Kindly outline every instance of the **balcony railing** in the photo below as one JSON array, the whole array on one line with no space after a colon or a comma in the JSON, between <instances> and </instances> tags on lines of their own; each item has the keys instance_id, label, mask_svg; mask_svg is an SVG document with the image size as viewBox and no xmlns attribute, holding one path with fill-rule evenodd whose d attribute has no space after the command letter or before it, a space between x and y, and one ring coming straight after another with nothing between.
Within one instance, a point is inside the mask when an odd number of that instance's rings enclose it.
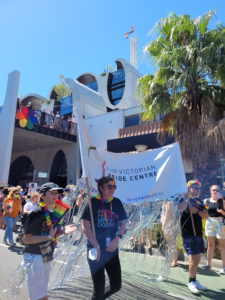
<instances>
[{"instance_id":1,"label":"balcony railing","mask_svg":"<svg viewBox=\"0 0 225 300\"><path fill-rule=\"evenodd\" d=\"M32 110L33 109L28 110L27 107L22 107L16 114L16 120L15 125L17 128L21 128L39 133L68 140L76 141L77 129L77 124L71 121L65 120L63 118L54 116L53 114L49 114L44 112L40 112Z\"/></svg>"}]
</instances>

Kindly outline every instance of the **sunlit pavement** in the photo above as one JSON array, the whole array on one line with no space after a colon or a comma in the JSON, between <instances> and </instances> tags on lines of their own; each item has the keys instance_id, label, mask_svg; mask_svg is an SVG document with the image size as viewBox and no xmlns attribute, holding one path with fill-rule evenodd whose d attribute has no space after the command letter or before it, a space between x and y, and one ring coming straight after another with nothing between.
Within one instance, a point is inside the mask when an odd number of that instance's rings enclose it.
<instances>
[{"instance_id":1,"label":"sunlit pavement","mask_svg":"<svg viewBox=\"0 0 225 300\"><path fill-rule=\"evenodd\" d=\"M201 292L200 296L196 296L190 293L187 287L188 275L188 267L187 263L179 263L179 267L171 268L169 279L163 282L159 282L155 281L163 267L163 261L157 259L148 255L144 258L143 254L125 253L121 253L121 258L123 274L123 286L120 292L110 299L122 299L126 300L131 299L185 299L212 299L219 300L224 299L225 293L225 283L224 285L225 275L219 275L219 269L214 269L210 271L198 269L197 279L201 282L200 283L208 287L208 291ZM6 246L1 244L3 239L4 231L0 230L0 290L0 300L12 299L11 297L7 298L7 294L2 291L6 289L7 283L7 279L18 266L22 259L22 248L20 244L10 250ZM90 278L82 277L72 281L61 288L57 290L49 290L49 300L63 299L65 300L80 299L85 300L90 299L92 291L92 283ZM26 285L24 284L17 299L22 300L28 299L28 295Z\"/></svg>"}]
</instances>

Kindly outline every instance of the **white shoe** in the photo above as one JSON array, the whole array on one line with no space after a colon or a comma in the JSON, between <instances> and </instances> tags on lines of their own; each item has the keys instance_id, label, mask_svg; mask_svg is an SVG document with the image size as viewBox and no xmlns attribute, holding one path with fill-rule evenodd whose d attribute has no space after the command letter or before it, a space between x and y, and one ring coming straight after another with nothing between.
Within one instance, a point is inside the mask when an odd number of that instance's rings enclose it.
<instances>
[{"instance_id":1,"label":"white shoe","mask_svg":"<svg viewBox=\"0 0 225 300\"><path fill-rule=\"evenodd\" d=\"M200 294L199 290L197 289L196 282L193 282L193 281L187 284L187 285L190 291L194 294Z\"/></svg>"},{"instance_id":2,"label":"white shoe","mask_svg":"<svg viewBox=\"0 0 225 300\"><path fill-rule=\"evenodd\" d=\"M200 269L210 270L211 269L211 265L210 267L207 263L199 268L202 268Z\"/></svg>"},{"instance_id":3,"label":"white shoe","mask_svg":"<svg viewBox=\"0 0 225 300\"><path fill-rule=\"evenodd\" d=\"M223 275L225 275L225 267L222 267L222 268L219 273Z\"/></svg>"},{"instance_id":4,"label":"white shoe","mask_svg":"<svg viewBox=\"0 0 225 300\"><path fill-rule=\"evenodd\" d=\"M207 290L207 287L203 286L196 280L195 284L196 284L197 289L202 290Z\"/></svg>"}]
</instances>

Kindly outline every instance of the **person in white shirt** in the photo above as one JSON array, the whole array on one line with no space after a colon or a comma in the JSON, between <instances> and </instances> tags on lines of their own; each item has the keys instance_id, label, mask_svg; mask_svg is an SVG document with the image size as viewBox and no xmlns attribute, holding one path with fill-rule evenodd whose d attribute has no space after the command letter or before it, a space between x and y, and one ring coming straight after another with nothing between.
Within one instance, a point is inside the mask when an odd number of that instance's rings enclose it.
<instances>
[{"instance_id":1,"label":"person in white shirt","mask_svg":"<svg viewBox=\"0 0 225 300\"><path fill-rule=\"evenodd\" d=\"M24 207L24 213L27 214L31 213L33 211L40 206L39 203L39 194L38 192L34 192L31 197L31 199L29 203L28 201Z\"/></svg>"}]
</instances>

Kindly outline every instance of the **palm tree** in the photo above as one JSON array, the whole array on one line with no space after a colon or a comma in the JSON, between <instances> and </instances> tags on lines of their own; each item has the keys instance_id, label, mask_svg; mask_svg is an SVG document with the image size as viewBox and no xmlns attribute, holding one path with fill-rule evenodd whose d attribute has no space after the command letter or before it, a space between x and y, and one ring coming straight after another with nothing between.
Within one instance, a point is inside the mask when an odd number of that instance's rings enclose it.
<instances>
[{"instance_id":1,"label":"palm tree","mask_svg":"<svg viewBox=\"0 0 225 300\"><path fill-rule=\"evenodd\" d=\"M141 100L141 105L145 110L144 119L151 119L156 115L162 113L166 114L161 125L161 131L158 137L162 144L168 135L174 135L176 141L179 142L183 158L188 160L199 159L206 159L210 155L218 155L218 150L224 152L225 139L223 140L220 131L219 135L215 127L219 119L225 109L225 53L224 45L225 39L225 30L223 25L218 23L214 29L209 30L208 26L215 13L215 9L197 18L191 19L189 15L178 16L172 12L168 17L160 19L151 32L156 35L156 39L145 46L144 53L153 62L157 70L154 75L147 75L139 79L137 88L138 94Z\"/></svg>"}]
</instances>

